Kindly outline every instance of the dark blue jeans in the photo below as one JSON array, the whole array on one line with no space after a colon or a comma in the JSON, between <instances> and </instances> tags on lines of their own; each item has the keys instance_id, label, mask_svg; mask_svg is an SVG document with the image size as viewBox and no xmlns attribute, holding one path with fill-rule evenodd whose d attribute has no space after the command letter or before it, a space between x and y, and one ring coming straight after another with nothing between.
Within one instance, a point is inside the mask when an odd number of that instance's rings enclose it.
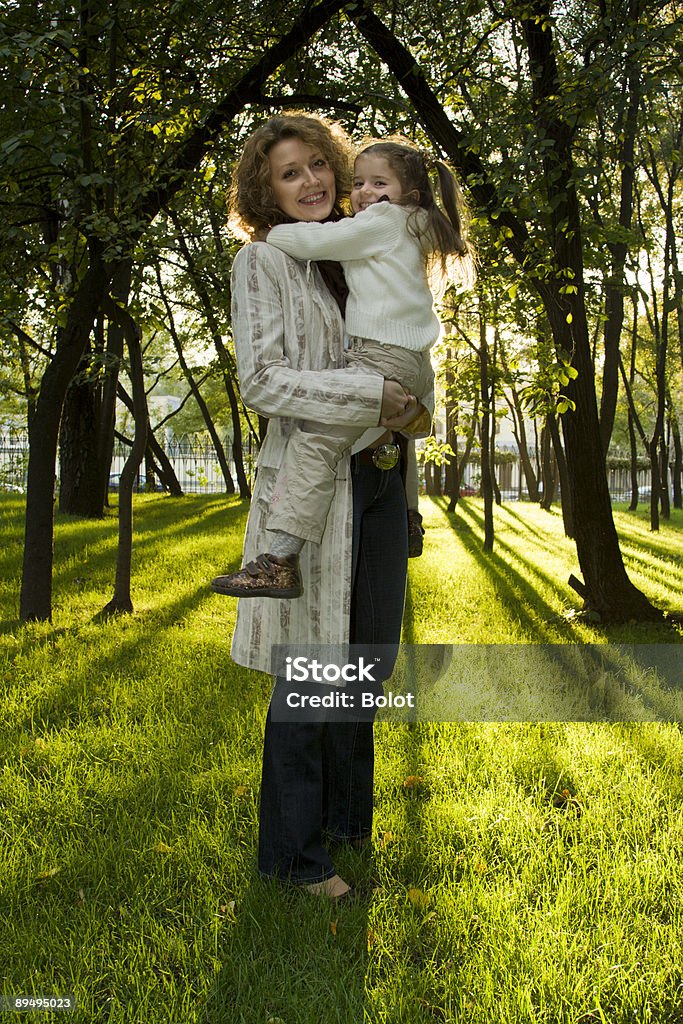
<instances>
[{"instance_id":1,"label":"dark blue jeans","mask_svg":"<svg viewBox=\"0 0 683 1024\"><path fill-rule=\"evenodd\" d=\"M265 730L260 808L258 864L260 873L300 884L325 880L336 873L323 841L346 841L368 837L372 829L374 751L372 722L275 722L269 708ZM404 604L407 567L407 524L405 492L399 467L384 472L353 457L353 582L350 631L351 643L399 645Z\"/></svg>"}]
</instances>

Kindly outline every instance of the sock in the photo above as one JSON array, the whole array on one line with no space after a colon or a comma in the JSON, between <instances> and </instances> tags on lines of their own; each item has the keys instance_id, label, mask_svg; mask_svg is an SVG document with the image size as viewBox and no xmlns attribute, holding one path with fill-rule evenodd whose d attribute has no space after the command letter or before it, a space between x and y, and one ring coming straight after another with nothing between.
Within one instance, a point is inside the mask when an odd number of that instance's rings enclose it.
<instances>
[{"instance_id":1,"label":"sock","mask_svg":"<svg viewBox=\"0 0 683 1024\"><path fill-rule=\"evenodd\" d=\"M287 557L293 555L298 555L303 547L305 540L282 531L276 530L267 531L272 539L269 543L269 553L279 557Z\"/></svg>"}]
</instances>

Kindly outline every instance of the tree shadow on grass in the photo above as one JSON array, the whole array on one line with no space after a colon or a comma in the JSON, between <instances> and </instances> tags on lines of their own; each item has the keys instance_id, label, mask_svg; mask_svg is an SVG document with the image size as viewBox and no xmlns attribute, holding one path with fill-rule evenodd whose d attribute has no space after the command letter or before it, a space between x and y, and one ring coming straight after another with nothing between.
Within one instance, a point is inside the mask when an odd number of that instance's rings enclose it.
<instances>
[{"instance_id":1,"label":"tree shadow on grass","mask_svg":"<svg viewBox=\"0 0 683 1024\"><path fill-rule=\"evenodd\" d=\"M505 524L518 535L522 536L529 533L542 542L547 540L548 535L541 530L533 526L509 505L504 505L497 510L514 522ZM549 509L546 514L552 516L559 514Z\"/></svg>"},{"instance_id":2,"label":"tree shadow on grass","mask_svg":"<svg viewBox=\"0 0 683 1024\"><path fill-rule=\"evenodd\" d=\"M291 1024L311 1024L315 1022L363 1022L367 965L368 905L362 898L349 905L337 905L262 879L256 879L239 899L235 922L222 932L218 953L222 966L200 1018L200 1024L251 1024L275 1019Z\"/></svg>"},{"instance_id":3,"label":"tree shadow on grass","mask_svg":"<svg viewBox=\"0 0 683 1024\"><path fill-rule=\"evenodd\" d=\"M180 507L174 499L159 499L156 503L146 502L137 509L133 541L133 586L143 578L146 563L157 548L160 557L180 540L192 545L205 543L207 559L213 561L215 553L231 544L234 551L238 540L240 553L246 508L243 502L226 505L224 500L216 499L208 501L204 497L192 500L183 499ZM55 563L53 574L53 594L56 603L71 590L86 587L105 587L113 591L116 566L117 520L111 522L75 520L70 517L68 524L57 523ZM7 617L0 624L0 634L16 633L23 625L17 617ZM50 629L46 638L28 638L30 644L49 643L70 630ZM239 566L239 555L232 555L230 568ZM16 552L11 561L11 572L16 572L17 559ZM207 580L218 569L215 564L207 573ZM183 557L178 553L179 572L183 570ZM169 574L169 580L175 585L177 581ZM159 578L159 585L163 587L165 579ZM102 606L109 598L102 596ZM17 577L17 591L21 578ZM96 612L93 622L99 620Z\"/></svg>"},{"instance_id":4,"label":"tree shadow on grass","mask_svg":"<svg viewBox=\"0 0 683 1024\"><path fill-rule=\"evenodd\" d=\"M650 642L680 642L671 622L664 621L660 623L643 623ZM592 627L598 635L603 636L609 641L619 642L624 632L633 632L634 625L628 625L591 623ZM554 588L564 587L567 603L576 601L575 595L555 576L551 576L541 570L536 563L526 561L530 569L537 578ZM625 559L631 562L638 562L644 575L652 579L653 562L641 557L628 555ZM521 561L525 561L519 550L497 536L495 546ZM483 514L470 506L468 512L483 534ZM482 564L488 565L487 559L497 560L500 565L500 557L496 551L486 557L482 546L477 557ZM570 628L570 623L564 619L563 628ZM529 593L538 593L532 588L526 588ZM555 611L555 621L558 622L558 613ZM666 567L666 563L660 565L663 571ZM510 573L515 571L510 567ZM517 574L518 579L524 579ZM541 601L539 596L537 603Z\"/></svg>"},{"instance_id":5,"label":"tree shadow on grass","mask_svg":"<svg viewBox=\"0 0 683 1024\"><path fill-rule=\"evenodd\" d=\"M622 550L625 566L639 573L655 584L664 585L672 595L683 595L683 579L674 581L669 574L663 579L664 574L670 573L672 567L670 561L662 556L653 556L649 558L641 553L635 553L634 549L625 548L622 544Z\"/></svg>"},{"instance_id":6,"label":"tree shadow on grass","mask_svg":"<svg viewBox=\"0 0 683 1024\"><path fill-rule=\"evenodd\" d=\"M510 618L518 620L524 628L536 633L540 643L544 638L549 640L556 637L558 612L541 595L522 574L515 569L497 551L485 553L481 539L468 523L465 530L458 521L457 527L458 537L465 548L490 578L499 599ZM528 562L530 571L545 582L554 585L559 584L557 580L541 572L532 562ZM483 517L470 507L466 510L476 525L483 529ZM498 542L498 544L519 559L524 560L519 552L507 544ZM455 530L456 524L444 509L444 516ZM544 622L542 617L555 620L552 628ZM537 609L538 615L532 615L529 609ZM571 623L565 626L572 633Z\"/></svg>"},{"instance_id":7,"label":"tree shadow on grass","mask_svg":"<svg viewBox=\"0 0 683 1024\"><path fill-rule=\"evenodd\" d=\"M240 525L240 542L246 513L244 504L227 506L215 502L207 508L195 502L192 506L184 500L180 507L182 518L177 515L177 501L172 509L168 505L160 517L154 509L154 518L145 515L149 508L134 510L133 555L134 562L145 557L156 548L161 554L177 540L189 542L205 538L209 535L218 535L217 544L224 543L226 538L234 534L236 526ZM67 564L73 557L78 558L79 551L83 549L83 522L79 521L68 533L58 527L56 549L57 558L54 575L55 583L58 587L64 576L72 574L75 568ZM83 559L83 565L91 572L98 574L110 567L112 574L112 584L116 561L117 529L115 520L108 528L108 537L102 538L94 547L86 540L87 553Z\"/></svg>"},{"instance_id":8,"label":"tree shadow on grass","mask_svg":"<svg viewBox=\"0 0 683 1024\"><path fill-rule=\"evenodd\" d=\"M117 616L100 623L92 623L83 630L82 642L88 653L73 662L66 678L58 672L52 686L45 680L35 700L14 726L30 733L38 726L44 730L54 730L80 719L84 706L96 696L101 708L109 707L112 699L110 692L122 683L136 683L143 679L157 659L155 652L164 636L182 625L182 620L198 609L202 603L214 599L206 586L190 590L183 596L156 609L148 616ZM71 630L51 630L49 635L36 641L27 638L31 646L41 645L47 650L54 646L56 637L65 637ZM216 661L229 660L227 628L223 649L216 643ZM7 691L8 698L14 686L21 687L25 685L22 679L11 681ZM178 659L178 673L182 675L182 659ZM178 629L178 644L182 644L182 635ZM144 712L145 702L141 694L141 708ZM165 681L159 680L159 685L163 687ZM150 698L155 690L151 687ZM94 646L96 653L90 653Z\"/></svg>"}]
</instances>

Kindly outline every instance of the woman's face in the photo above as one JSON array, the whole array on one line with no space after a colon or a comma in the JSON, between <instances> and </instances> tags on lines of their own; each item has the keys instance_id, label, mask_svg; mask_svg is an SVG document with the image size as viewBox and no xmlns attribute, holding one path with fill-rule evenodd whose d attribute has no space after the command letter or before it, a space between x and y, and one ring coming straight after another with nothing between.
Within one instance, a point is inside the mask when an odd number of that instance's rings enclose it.
<instances>
[{"instance_id":1,"label":"woman's face","mask_svg":"<svg viewBox=\"0 0 683 1024\"><path fill-rule=\"evenodd\" d=\"M284 214L296 221L323 221L331 214L336 200L336 184L334 172L321 152L305 143L299 137L289 137L278 142L270 149L271 186L275 203Z\"/></svg>"}]
</instances>

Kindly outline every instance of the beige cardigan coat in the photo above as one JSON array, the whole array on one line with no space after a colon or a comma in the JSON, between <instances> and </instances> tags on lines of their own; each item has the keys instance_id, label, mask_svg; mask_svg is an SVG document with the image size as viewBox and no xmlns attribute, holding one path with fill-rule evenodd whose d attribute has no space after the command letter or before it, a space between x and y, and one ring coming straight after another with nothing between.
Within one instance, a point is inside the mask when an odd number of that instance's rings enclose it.
<instances>
[{"instance_id":1,"label":"beige cardigan coat","mask_svg":"<svg viewBox=\"0 0 683 1024\"><path fill-rule=\"evenodd\" d=\"M254 242L244 247L235 258L232 274L232 323L241 394L247 406L270 419L267 435L259 455L258 469L245 535L243 563L267 549L265 528L270 495L294 421L307 420L332 424L347 422L369 427L378 424L384 380L379 376L343 370L343 322L337 307L313 263L300 263L265 243ZM343 644L348 641L350 610L352 539L352 494L348 456L339 464L335 494L321 544L305 544L300 561L305 593L297 600L243 599L238 602L237 621L232 643L232 657L238 664L266 672L270 671L272 644L299 643Z\"/></svg>"}]
</instances>

